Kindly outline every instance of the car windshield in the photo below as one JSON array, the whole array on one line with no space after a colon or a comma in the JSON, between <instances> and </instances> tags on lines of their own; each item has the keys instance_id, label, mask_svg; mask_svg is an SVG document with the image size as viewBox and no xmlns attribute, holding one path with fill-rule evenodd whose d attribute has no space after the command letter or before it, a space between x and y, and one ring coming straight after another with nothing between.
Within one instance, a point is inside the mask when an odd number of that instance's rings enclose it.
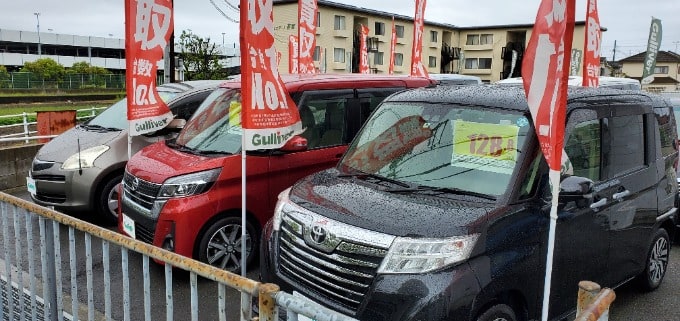
<instances>
[{"instance_id":1,"label":"car windshield","mask_svg":"<svg viewBox=\"0 0 680 321\"><path fill-rule=\"evenodd\" d=\"M445 104L413 103L388 103L383 104L372 116L355 139L339 164L339 169L346 174L376 176L405 183L410 187L448 189L465 193L495 196L504 194L510 183L512 174L525 147L526 136L532 126L525 115L504 110Z\"/></svg>"},{"instance_id":2,"label":"car windshield","mask_svg":"<svg viewBox=\"0 0 680 321\"><path fill-rule=\"evenodd\" d=\"M85 126L122 130L128 129L128 125L126 113L127 113L127 98L124 98L117 102L86 123ZM178 92L164 91L159 90L158 93L161 99L166 103L179 94Z\"/></svg>"},{"instance_id":3,"label":"car windshield","mask_svg":"<svg viewBox=\"0 0 680 321\"><path fill-rule=\"evenodd\" d=\"M240 115L241 107L241 97L240 90L221 88L216 90L208 96L184 127L178 136L175 142L177 146L198 152L206 152L232 154L240 152L241 148L242 132Z\"/></svg>"}]
</instances>

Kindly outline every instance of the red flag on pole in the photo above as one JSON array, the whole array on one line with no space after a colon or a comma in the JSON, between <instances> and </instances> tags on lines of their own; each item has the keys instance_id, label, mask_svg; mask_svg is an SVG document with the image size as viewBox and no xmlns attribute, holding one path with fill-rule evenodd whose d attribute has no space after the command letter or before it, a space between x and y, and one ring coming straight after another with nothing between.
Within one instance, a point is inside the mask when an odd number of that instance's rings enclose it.
<instances>
[{"instance_id":1,"label":"red flag on pole","mask_svg":"<svg viewBox=\"0 0 680 321\"><path fill-rule=\"evenodd\" d=\"M392 17L392 31L391 35L390 52L389 71L388 69L389 74L393 74L394 72L395 60L394 54L395 56L396 44L396 29L395 24L394 17Z\"/></svg>"},{"instance_id":2,"label":"red flag on pole","mask_svg":"<svg viewBox=\"0 0 680 321\"><path fill-rule=\"evenodd\" d=\"M601 31L597 6L597 0L588 0L586 22L586 29L584 49L583 80L582 82L583 86L593 87L597 87L599 86L601 42Z\"/></svg>"},{"instance_id":3,"label":"red flag on pole","mask_svg":"<svg viewBox=\"0 0 680 321\"><path fill-rule=\"evenodd\" d=\"M359 71L362 74L366 74L370 73L370 68L368 60L367 44L367 40L369 29L367 26L361 25L360 48Z\"/></svg>"},{"instance_id":4,"label":"red flag on pole","mask_svg":"<svg viewBox=\"0 0 680 321\"><path fill-rule=\"evenodd\" d=\"M243 105L241 114L244 133L244 150L275 149L284 145L290 138L302 132L302 127L297 107L288 93L278 72L277 59L277 53L274 42L272 0L241 0L241 73Z\"/></svg>"},{"instance_id":5,"label":"red flag on pole","mask_svg":"<svg viewBox=\"0 0 680 321\"><path fill-rule=\"evenodd\" d=\"M551 206L543 300L542 320L546 321L548 317L553 255L557 217L557 211L562 160L568 80L574 27L574 20L575 0L542 0L539 7L531 37L527 46L522 64L523 82L528 104L534 124L540 146L550 168L549 177L552 190L552 202Z\"/></svg>"},{"instance_id":6,"label":"red flag on pole","mask_svg":"<svg viewBox=\"0 0 680 321\"><path fill-rule=\"evenodd\" d=\"M411 72L411 76L417 76L428 77L428 73L422 62L422 41L424 30L424 12L426 4L426 0L416 0L416 7L414 19L414 36L412 52Z\"/></svg>"},{"instance_id":7,"label":"red flag on pole","mask_svg":"<svg viewBox=\"0 0 680 321\"><path fill-rule=\"evenodd\" d=\"M291 35L290 34L289 39L289 73L293 74L297 74L299 71L298 47L299 45L298 41L298 37Z\"/></svg>"},{"instance_id":8,"label":"red flag on pole","mask_svg":"<svg viewBox=\"0 0 680 321\"><path fill-rule=\"evenodd\" d=\"M298 29L299 51L298 57L299 61L298 70L300 74L312 74L316 72L316 67L314 63L313 57L316 45L316 35L317 13L318 9L316 0L299 0L298 7L299 28Z\"/></svg>"},{"instance_id":9,"label":"red flag on pole","mask_svg":"<svg viewBox=\"0 0 680 321\"><path fill-rule=\"evenodd\" d=\"M129 122L129 136L136 136L156 131L166 126L172 120L173 116L168 107L158 94L156 88L157 64L163 57L164 50L174 29L172 0L125 0L125 6L126 32L125 37L126 67L127 118ZM164 72L174 72L169 69Z\"/></svg>"}]
</instances>

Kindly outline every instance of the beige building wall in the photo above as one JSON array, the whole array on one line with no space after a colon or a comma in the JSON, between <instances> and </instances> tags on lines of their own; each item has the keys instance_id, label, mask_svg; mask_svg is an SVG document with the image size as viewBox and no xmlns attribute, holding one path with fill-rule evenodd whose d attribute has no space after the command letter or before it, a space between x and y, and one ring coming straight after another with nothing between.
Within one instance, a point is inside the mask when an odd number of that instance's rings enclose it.
<instances>
[{"instance_id":1,"label":"beige building wall","mask_svg":"<svg viewBox=\"0 0 680 321\"><path fill-rule=\"evenodd\" d=\"M644 64L640 62L624 62L622 65L621 71L625 76L641 78L643 74ZM670 77L674 79L680 79L680 63L658 62L656 64L657 70L660 67L667 67L669 73L665 74L654 74L655 77ZM643 85L643 89L656 92L661 91L676 91L680 90L680 85L672 84L655 84L653 85Z\"/></svg>"},{"instance_id":2,"label":"beige building wall","mask_svg":"<svg viewBox=\"0 0 680 321\"><path fill-rule=\"evenodd\" d=\"M479 76L484 82L494 82L500 80L504 69L508 71L511 67L511 58L502 59L504 47L510 42L521 42L526 46L531 34L531 25L488 26L477 28L464 27L460 28L439 24L426 22L423 37L423 62L429 73L441 73L441 51L444 44L460 49L462 59L453 61L444 70L448 72ZM392 18L391 14L378 11L369 11L359 8L355 10L332 7L319 4L320 25L317 29L317 45L324 54L316 63L319 70L329 73L342 73L351 72L351 64L354 32L360 24L365 24L370 28L369 36L378 38L378 53L369 53L369 64L375 73L388 73ZM297 3L274 3L274 25L277 50L283 54L278 70L282 73L287 73L289 69L288 54L288 36L292 34L297 35ZM396 18L395 24L404 28L403 37L398 38L395 53L402 56L401 63L395 64L395 74L408 74L410 70L413 35L413 20ZM572 47L583 52L585 24L579 22L576 26ZM491 35L492 41L482 44L467 44L468 35L485 35L486 39ZM335 16L345 16L345 30L334 30ZM385 29L384 35L375 35L375 22L383 22ZM340 53L344 50L344 63L335 53L336 49ZM480 61L485 64L484 68L467 68L478 66ZM466 68L466 59L477 60L476 64L471 60ZM490 68L486 68L487 59L491 59ZM433 38L432 32L436 32L436 39ZM376 56L382 55L382 61ZM581 74L582 66L577 74Z\"/></svg>"}]
</instances>

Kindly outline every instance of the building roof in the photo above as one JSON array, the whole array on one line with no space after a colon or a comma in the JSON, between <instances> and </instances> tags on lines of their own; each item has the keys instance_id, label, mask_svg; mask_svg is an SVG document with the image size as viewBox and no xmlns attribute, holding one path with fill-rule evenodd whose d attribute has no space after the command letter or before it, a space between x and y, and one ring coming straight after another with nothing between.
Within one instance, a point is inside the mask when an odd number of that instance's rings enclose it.
<instances>
[{"instance_id":1,"label":"building roof","mask_svg":"<svg viewBox=\"0 0 680 321\"><path fill-rule=\"evenodd\" d=\"M672 85L679 84L680 82L680 81L677 80L671 77L665 76L654 76L654 80L649 84L654 85ZM629 77L640 81L641 81L642 77Z\"/></svg>"},{"instance_id":2,"label":"building roof","mask_svg":"<svg viewBox=\"0 0 680 321\"><path fill-rule=\"evenodd\" d=\"M324 0L317 0L318 6L323 6L351 11L359 12L371 15L389 17L393 17L397 20L408 21L413 21L413 16L400 15L384 11L364 8L340 3ZM460 27L452 24L442 23L425 20L425 24L433 26L437 26L450 29L463 30L495 29L506 29L510 28L521 29L528 29L533 28L533 23L529 24L489 25L491 26ZM297 4L299 0L274 0L273 4ZM584 25L585 21L577 21L575 25ZM602 32L608 29L601 27Z\"/></svg>"},{"instance_id":3,"label":"building roof","mask_svg":"<svg viewBox=\"0 0 680 321\"><path fill-rule=\"evenodd\" d=\"M680 63L680 54L670 51L659 51L657 55L656 62L676 63ZM621 63L643 63L646 55L646 51L633 55L618 61Z\"/></svg>"}]
</instances>

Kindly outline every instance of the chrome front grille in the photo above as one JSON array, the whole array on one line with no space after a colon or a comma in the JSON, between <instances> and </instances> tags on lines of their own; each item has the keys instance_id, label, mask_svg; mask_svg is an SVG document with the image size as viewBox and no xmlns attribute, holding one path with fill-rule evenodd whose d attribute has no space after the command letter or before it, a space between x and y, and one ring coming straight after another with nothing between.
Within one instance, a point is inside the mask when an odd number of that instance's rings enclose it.
<instances>
[{"instance_id":1,"label":"chrome front grille","mask_svg":"<svg viewBox=\"0 0 680 321\"><path fill-rule=\"evenodd\" d=\"M125 172L123 180L123 185L125 196L130 200L150 212L153 206L155 200L162 185L143 180L136 177L127 172Z\"/></svg>"},{"instance_id":2,"label":"chrome front grille","mask_svg":"<svg viewBox=\"0 0 680 321\"><path fill-rule=\"evenodd\" d=\"M348 311L356 312L373 280L382 261L394 237L354 227L319 216L303 209L285 213L282 224L279 241L280 252L279 265L281 273L287 278L313 293L324 297ZM323 222L323 226L329 237L333 238L331 251L326 245L316 243L311 231L317 222Z\"/></svg>"}]
</instances>

